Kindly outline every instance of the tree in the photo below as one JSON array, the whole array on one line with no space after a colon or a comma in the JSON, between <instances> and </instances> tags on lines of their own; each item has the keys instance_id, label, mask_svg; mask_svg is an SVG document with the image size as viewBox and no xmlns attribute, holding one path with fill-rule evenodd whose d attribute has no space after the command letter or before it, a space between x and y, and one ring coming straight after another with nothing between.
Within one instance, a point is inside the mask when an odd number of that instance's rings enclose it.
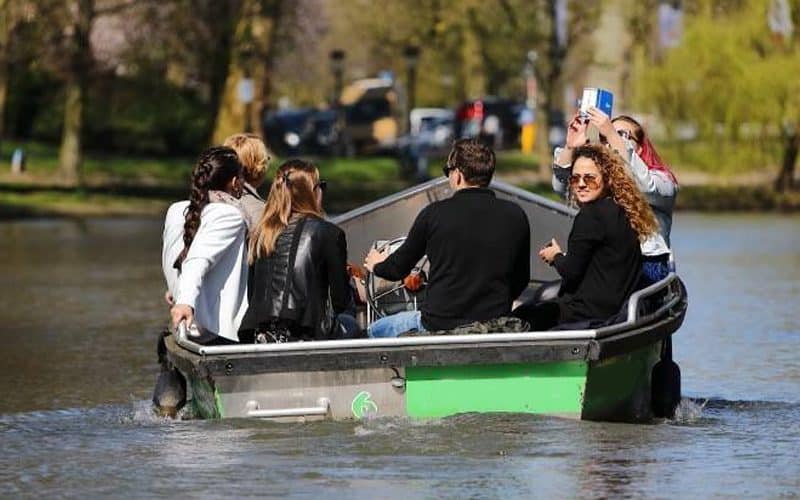
<instances>
[{"instance_id":1,"label":"tree","mask_svg":"<svg viewBox=\"0 0 800 500\"><path fill-rule=\"evenodd\" d=\"M682 44L665 54L662 62L647 68L640 80L640 101L656 112L670 128L687 121L696 125L700 138L711 142L718 149L728 145L747 146L748 136L757 134L755 143L780 157L781 168L775 182L775 190L780 191L794 188L794 172L800 145L800 80L796 76L800 70L800 53L797 48L797 31L791 39L779 38L769 31L766 16L771 3L767 0L748 2L698 0L689 6L693 15L687 21ZM800 3L795 0L792 12L799 13Z\"/></svg>"},{"instance_id":2,"label":"tree","mask_svg":"<svg viewBox=\"0 0 800 500\"><path fill-rule=\"evenodd\" d=\"M59 154L59 168L62 179L68 184L73 185L80 183L80 168L82 159L81 136L83 125L87 89L92 61L90 41L92 24L96 14L94 0L74 0L67 3L68 20L64 27L64 34L66 39L65 50L66 77L64 115L62 138Z\"/></svg>"}]
</instances>

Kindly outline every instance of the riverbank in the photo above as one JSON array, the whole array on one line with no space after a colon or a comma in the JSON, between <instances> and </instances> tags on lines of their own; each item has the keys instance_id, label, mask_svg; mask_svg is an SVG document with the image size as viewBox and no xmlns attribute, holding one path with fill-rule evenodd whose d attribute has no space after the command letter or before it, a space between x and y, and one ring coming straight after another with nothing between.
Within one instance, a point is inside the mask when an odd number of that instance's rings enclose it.
<instances>
[{"instance_id":1,"label":"riverbank","mask_svg":"<svg viewBox=\"0 0 800 500\"><path fill-rule=\"evenodd\" d=\"M8 164L0 162L0 219L35 217L161 216L172 201L185 198L194 158L141 158L88 153L85 161L81 188L70 187L60 182L57 176L57 150L51 146L33 143L20 144L4 143L0 157L9 158L13 149L22 146L26 152L26 172L12 175ZM800 192L778 194L771 189L773 173L763 170L722 175L676 169L682 188L677 200L676 210L711 211L769 211L800 212ZM390 157L364 157L360 158L319 158L315 160L329 186L325 201L326 209L332 213L341 213L413 185L414 181L402 177L397 160ZM550 186L549 170L540 171L538 157L513 151L502 151L497 155L497 178L538 194L557 199ZM430 176L440 175L440 160L430 160Z\"/></svg>"}]
</instances>

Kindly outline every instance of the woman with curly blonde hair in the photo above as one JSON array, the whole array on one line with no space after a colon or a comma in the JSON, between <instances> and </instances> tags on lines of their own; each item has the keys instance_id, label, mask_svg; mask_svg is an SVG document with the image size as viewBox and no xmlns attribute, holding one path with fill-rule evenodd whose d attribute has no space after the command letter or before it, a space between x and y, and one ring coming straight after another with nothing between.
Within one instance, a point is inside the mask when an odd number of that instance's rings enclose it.
<instances>
[{"instance_id":1,"label":"woman with curly blonde hair","mask_svg":"<svg viewBox=\"0 0 800 500\"><path fill-rule=\"evenodd\" d=\"M568 240L568 252L564 253L555 239L539 251L539 257L554 268L562 278L558 299L552 302L522 306L513 313L532 323L532 329L542 330L566 323L580 323L586 326L593 326L605 323L619 312L624 302L637 287L642 274L642 256L640 244L656 231L658 226L652 211L644 197L625 170L620 157L608 148L598 145L587 145L576 148L573 153L572 173L569 179L570 199L579 206Z\"/></svg>"}]
</instances>

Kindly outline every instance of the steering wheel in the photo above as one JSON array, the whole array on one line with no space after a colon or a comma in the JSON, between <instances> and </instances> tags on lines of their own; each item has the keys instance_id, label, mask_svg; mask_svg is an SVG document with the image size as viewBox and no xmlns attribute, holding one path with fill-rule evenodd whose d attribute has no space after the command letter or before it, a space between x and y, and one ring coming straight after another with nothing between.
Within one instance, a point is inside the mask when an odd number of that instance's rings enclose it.
<instances>
[{"instance_id":1,"label":"steering wheel","mask_svg":"<svg viewBox=\"0 0 800 500\"><path fill-rule=\"evenodd\" d=\"M377 319L399 312L418 309L419 304L424 301L425 287L427 283L425 268L428 264L427 256L423 256L419 263L413 268L411 274L402 281L392 281L386 280L368 271L365 280L365 285L367 308L367 322L371 323ZM376 242L374 248L388 248L390 254L397 250L405 241L406 237L400 237L384 242Z\"/></svg>"}]
</instances>

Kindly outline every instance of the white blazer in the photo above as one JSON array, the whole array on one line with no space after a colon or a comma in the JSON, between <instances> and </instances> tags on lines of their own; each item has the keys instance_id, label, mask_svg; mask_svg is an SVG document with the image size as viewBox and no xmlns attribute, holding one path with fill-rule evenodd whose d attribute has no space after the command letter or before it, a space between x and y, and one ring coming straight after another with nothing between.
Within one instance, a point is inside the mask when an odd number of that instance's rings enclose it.
<instances>
[{"instance_id":1,"label":"white blazer","mask_svg":"<svg viewBox=\"0 0 800 500\"><path fill-rule=\"evenodd\" d=\"M214 334L238 342L238 328L248 307L247 290L246 225L240 212L236 207L222 203L209 203L202 211L200 225L179 274L172 266L183 248L183 230L188 200L171 204L166 216L163 235L162 266L168 289L172 293L176 304L186 304L193 308L195 322L204 335Z\"/></svg>"}]
</instances>

